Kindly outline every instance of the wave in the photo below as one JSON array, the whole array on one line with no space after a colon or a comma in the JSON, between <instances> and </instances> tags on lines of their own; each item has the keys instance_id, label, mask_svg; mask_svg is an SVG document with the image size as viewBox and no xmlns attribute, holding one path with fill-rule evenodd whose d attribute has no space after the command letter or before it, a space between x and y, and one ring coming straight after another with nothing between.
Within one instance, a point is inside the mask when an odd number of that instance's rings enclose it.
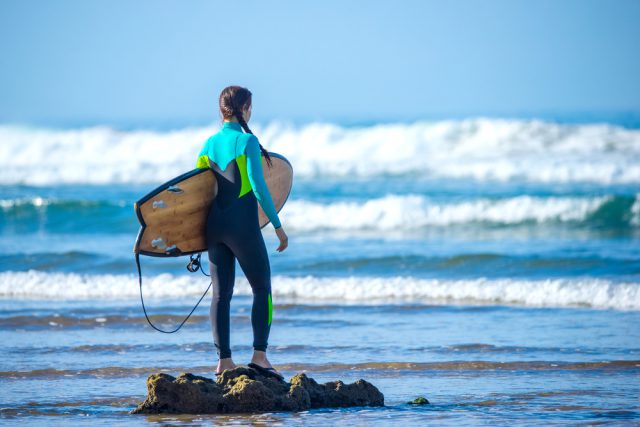
<instances>
[{"instance_id":1,"label":"wave","mask_svg":"<svg viewBox=\"0 0 640 427\"><path fill-rule=\"evenodd\" d=\"M0 199L0 214L6 217L21 218L27 218L31 215L41 216L42 212L49 215L102 215L106 216L113 215L117 213L125 213L132 216L134 211L132 202L128 202L124 200L93 200L71 199L64 199L53 197L46 197L37 196L33 197L24 197Z\"/></svg>"},{"instance_id":2,"label":"wave","mask_svg":"<svg viewBox=\"0 0 640 427\"><path fill-rule=\"evenodd\" d=\"M322 203L301 199L291 199L279 215L290 229L303 231L332 230L412 230L430 227L475 224L499 225L504 226L566 223L598 227L640 227L640 194L633 196L610 195L586 197L553 197L521 196L506 198L479 198L460 201L442 201L418 194L404 195L389 195L364 201L341 201ZM47 218L65 218L70 214L80 217L103 220L117 229L129 231L137 222L133 214L132 206L123 201L90 201L35 198L0 199L0 218L5 217L32 224L39 222L48 223ZM85 223L80 221L78 226Z\"/></svg>"},{"instance_id":3,"label":"wave","mask_svg":"<svg viewBox=\"0 0 640 427\"><path fill-rule=\"evenodd\" d=\"M67 211L71 212L83 209L99 209L119 207L124 207L133 208L123 200L115 201L97 200L61 199L36 196L37 197L25 197L4 199L0 199L0 210L7 213L19 213L23 211L38 209L57 209L63 211Z\"/></svg>"},{"instance_id":4,"label":"wave","mask_svg":"<svg viewBox=\"0 0 640 427\"><path fill-rule=\"evenodd\" d=\"M274 276L272 290L274 300L312 302L367 303L376 304L398 302L418 302L430 304L475 304L516 305L536 307L586 307L607 309L640 310L640 283L622 282L592 278L574 278L541 280L491 279L484 278L457 280L423 279L408 277L355 277L321 278L312 276L300 277ZM103 299L139 299L137 277L129 275L83 275L71 273L27 272L0 272L0 299L62 300ZM199 296L207 287L206 279L200 277L163 274L144 278L144 294L150 298L178 298ZM245 278L238 278L235 293L239 295L251 295L251 290Z\"/></svg>"},{"instance_id":5,"label":"wave","mask_svg":"<svg viewBox=\"0 0 640 427\"><path fill-rule=\"evenodd\" d=\"M486 252L446 254L399 254L391 249L389 254L379 254L364 252L347 256L332 256L315 259L296 258L280 263L278 269L280 274L290 276L303 275L332 276L342 276L347 272L351 275L384 276L410 275L414 277L467 278L483 277L494 278L554 278L583 276L628 278L640 274L640 263L634 247L620 247L618 251L596 254L516 255ZM8 254L0 258L0 271L40 271L57 272L126 274L132 272L132 256L130 252L119 251L115 254L106 248L102 253L74 251L59 253L33 252ZM145 264L145 272L149 275L182 271L186 263L184 259L175 258L162 261Z\"/></svg>"},{"instance_id":6,"label":"wave","mask_svg":"<svg viewBox=\"0 0 640 427\"><path fill-rule=\"evenodd\" d=\"M31 231L57 233L116 233L120 232L131 233L136 227L137 222L133 208L133 203L129 203L124 200L84 200L37 196L0 199L0 227L7 231L21 234ZM68 220L73 217L73 221Z\"/></svg>"},{"instance_id":7,"label":"wave","mask_svg":"<svg viewBox=\"0 0 640 427\"><path fill-rule=\"evenodd\" d=\"M485 181L524 181L550 183L581 182L608 184L640 184L640 130L601 124L568 125L532 120L474 118L464 120L426 121L409 124L383 124L366 127L342 127L332 124L315 123L297 127L281 123L254 127L264 146L287 156L294 166L297 176L310 177L333 176L341 177L395 175L429 178L455 178ZM0 184L50 185L64 183L161 183L194 167L196 155L206 139L218 129L218 125L167 132L142 131L120 131L105 127L65 130L37 129L0 125Z\"/></svg>"},{"instance_id":8,"label":"wave","mask_svg":"<svg viewBox=\"0 0 640 427\"><path fill-rule=\"evenodd\" d=\"M431 227L472 224L517 225L522 224L567 223L619 227L640 225L640 194L635 197L620 196L580 197L542 197L522 196L500 199L490 199L486 198L457 202L438 202L422 195L408 195L404 196L388 195L364 202L348 202L322 203L300 200L290 202L282 212L281 216L286 224L293 229L309 231L320 229L356 230L364 229L407 230Z\"/></svg>"}]
</instances>

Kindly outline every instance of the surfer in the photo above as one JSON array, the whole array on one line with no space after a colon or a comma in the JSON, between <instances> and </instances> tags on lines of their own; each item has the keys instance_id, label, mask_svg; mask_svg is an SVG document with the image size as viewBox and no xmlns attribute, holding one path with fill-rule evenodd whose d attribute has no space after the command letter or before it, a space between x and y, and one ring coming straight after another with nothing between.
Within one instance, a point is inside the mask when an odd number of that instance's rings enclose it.
<instances>
[{"instance_id":1,"label":"surfer","mask_svg":"<svg viewBox=\"0 0 640 427\"><path fill-rule=\"evenodd\" d=\"M285 250L288 245L288 238L282 226L264 178L261 155L265 158L267 165L271 164L269 155L247 125L251 117L252 95L248 89L237 86L229 86L222 90L219 99L219 106L223 121L223 127L207 140L199 155L197 162L197 168L212 168L217 180L218 192L211 206L207 219L206 236L213 292L210 314L214 342L219 359L216 374L237 367L231 358L230 339L230 301L232 297L235 278L235 263L236 257L251 286L253 295L251 318L253 333L253 356L248 366L263 373L285 379L268 361L266 353L272 317L271 278L269 258L259 225L257 203L261 206L274 228L279 241L278 252Z\"/></svg>"}]
</instances>

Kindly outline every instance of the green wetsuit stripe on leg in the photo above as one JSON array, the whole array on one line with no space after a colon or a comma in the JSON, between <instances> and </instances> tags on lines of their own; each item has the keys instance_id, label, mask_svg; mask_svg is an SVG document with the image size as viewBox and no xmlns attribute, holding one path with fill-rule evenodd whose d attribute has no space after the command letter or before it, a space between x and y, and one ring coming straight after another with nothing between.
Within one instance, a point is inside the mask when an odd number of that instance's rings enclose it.
<instances>
[{"instance_id":1,"label":"green wetsuit stripe on leg","mask_svg":"<svg viewBox=\"0 0 640 427\"><path fill-rule=\"evenodd\" d=\"M268 324L271 325L272 321L272 300L271 293L269 293L268 300Z\"/></svg>"}]
</instances>

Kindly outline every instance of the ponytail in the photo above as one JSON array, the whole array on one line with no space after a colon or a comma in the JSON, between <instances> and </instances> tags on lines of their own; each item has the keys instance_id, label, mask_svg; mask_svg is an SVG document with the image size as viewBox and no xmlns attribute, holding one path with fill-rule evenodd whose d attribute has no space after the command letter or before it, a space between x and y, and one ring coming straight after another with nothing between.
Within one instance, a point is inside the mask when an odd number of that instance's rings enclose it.
<instances>
[{"instance_id":1,"label":"ponytail","mask_svg":"<svg viewBox=\"0 0 640 427\"><path fill-rule=\"evenodd\" d=\"M242 112L234 109L234 115L245 132L253 135L253 133L244 119ZM266 161L268 167L272 167L272 162L269 154L267 150L259 143L260 150Z\"/></svg>"}]
</instances>

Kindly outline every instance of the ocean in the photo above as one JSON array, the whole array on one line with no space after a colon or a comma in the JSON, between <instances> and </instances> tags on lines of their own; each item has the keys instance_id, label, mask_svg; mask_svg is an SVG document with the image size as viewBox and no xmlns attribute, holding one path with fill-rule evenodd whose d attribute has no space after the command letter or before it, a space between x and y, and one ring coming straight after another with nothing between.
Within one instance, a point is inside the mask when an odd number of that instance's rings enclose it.
<instances>
[{"instance_id":1,"label":"ocean","mask_svg":"<svg viewBox=\"0 0 640 427\"><path fill-rule=\"evenodd\" d=\"M332 422L365 425L427 424L466 426L522 423L526 425L640 423L640 128L604 122L563 123L550 120L477 118L347 126L328 123L289 124L278 122L252 126L265 148L288 157L294 168L293 192L279 216L289 236L289 248L280 254L271 224L263 229L272 267L273 316L269 360L288 378L301 371L319 381L366 379L386 395L384 408L321 409L292 414L141 416L127 413L146 397L146 376L159 371L175 375L186 372L213 377L217 360L208 318L209 296L179 333L167 336L148 327L141 307L132 247L139 227L132 203L165 181L192 169L202 144L220 124L164 130L120 129L103 126L61 129L0 125L0 418L4 425L215 425L325 425ZM156 322L168 328L182 320L208 286L208 278L186 271L187 258L162 259L142 257L143 289L148 310ZM239 267L232 307L231 340L235 363L246 364L251 358L251 291ZM406 403L422 395L430 404L417 407Z\"/></svg>"}]
</instances>

